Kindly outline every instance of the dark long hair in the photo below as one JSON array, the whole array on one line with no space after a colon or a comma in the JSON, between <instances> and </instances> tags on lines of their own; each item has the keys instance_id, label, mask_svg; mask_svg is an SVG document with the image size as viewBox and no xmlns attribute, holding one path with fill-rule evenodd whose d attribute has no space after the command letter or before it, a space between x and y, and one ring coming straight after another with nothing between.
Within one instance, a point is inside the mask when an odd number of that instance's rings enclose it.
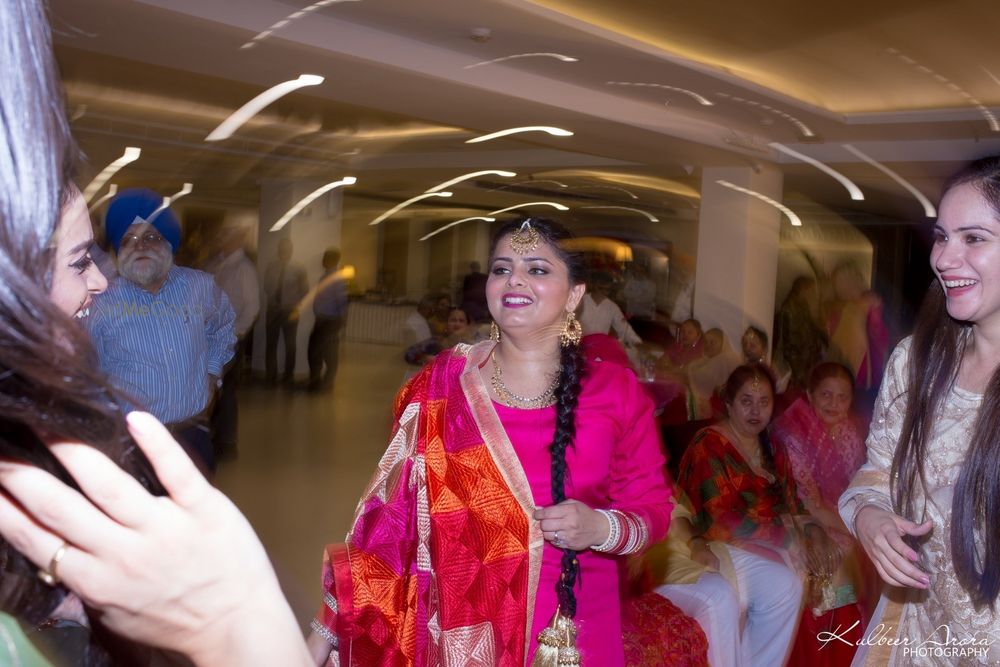
<instances>
[{"instance_id":1,"label":"dark long hair","mask_svg":"<svg viewBox=\"0 0 1000 667\"><path fill-rule=\"evenodd\" d=\"M920 522L926 515L927 482L925 468L928 447L943 399L952 389L971 336L971 323L956 321L948 315L943 287L936 279L931 285L922 305L910 346L907 376L906 408L899 441L893 459L891 473L891 490L895 512L909 519ZM950 536L952 555L957 578L978 610L987 604L992 608L1000 591L1000 568L995 566L1000 558L1000 448L1000 373L998 369L990 379L975 424L970 444L954 488ZM1000 221L1000 157L988 157L969 164L946 183L944 193L962 185L973 185L992 207L996 217ZM983 551L980 555L976 544L977 537L982 540ZM903 396L893 396L889 400L901 400Z\"/></svg>"},{"instance_id":2,"label":"dark long hair","mask_svg":"<svg viewBox=\"0 0 1000 667\"><path fill-rule=\"evenodd\" d=\"M55 236L63 205L70 197L72 173L78 151L68 126L61 89L52 54L51 38L43 7L38 0L3 0L0 4L0 458L31 463L72 484L72 480L42 442L57 440L83 441L104 451L152 490L161 491L145 459L135 451L125 427L124 416L105 377L97 369L91 344L77 321L65 314L50 299L55 253ZM0 543L0 608L34 625L47 618L65 596L65 589L45 586L37 577L37 568L4 541Z\"/></svg>"},{"instance_id":3,"label":"dark long hair","mask_svg":"<svg viewBox=\"0 0 1000 667\"><path fill-rule=\"evenodd\" d=\"M550 449L551 455L551 481L553 502L557 504L565 500L565 478L567 473L566 450L574 444L576 432L575 415L585 370L584 359L579 344L561 348L561 362L557 388L555 393L556 405L556 429ZM493 238L490 249L491 264L498 244L501 239L519 229L526 220L531 226L554 251L567 268L571 285L584 284L587 273L582 253L567 248L564 242L575 237L570 231L557 222L542 218L528 218L514 221L499 228ZM574 590L580 567L573 549L562 549L561 576L556 588L561 613L570 618L574 618L576 611L576 600Z\"/></svg>"}]
</instances>

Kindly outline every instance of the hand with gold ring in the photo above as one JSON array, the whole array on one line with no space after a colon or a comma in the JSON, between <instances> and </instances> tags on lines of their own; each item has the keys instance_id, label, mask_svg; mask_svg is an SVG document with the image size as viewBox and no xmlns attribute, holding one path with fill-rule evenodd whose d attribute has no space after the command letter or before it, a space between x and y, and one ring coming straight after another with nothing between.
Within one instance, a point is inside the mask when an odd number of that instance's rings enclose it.
<instances>
[{"instance_id":1,"label":"hand with gold ring","mask_svg":"<svg viewBox=\"0 0 1000 667\"><path fill-rule=\"evenodd\" d=\"M228 666L255 664L313 665L295 618L282 594L270 560L246 519L226 496L210 485L161 423L149 414L133 413L128 416L129 431L147 457L168 495L155 497L99 451L79 443L57 443L49 448L82 489L77 491L36 466L0 461L0 531L10 544L41 568L39 574L46 583L65 585L89 607L101 612L102 623L110 630L141 643L182 653L195 665Z\"/></svg>"},{"instance_id":2,"label":"hand with gold ring","mask_svg":"<svg viewBox=\"0 0 1000 667\"><path fill-rule=\"evenodd\" d=\"M601 514L590 508L585 504L575 500L567 500L556 505L536 509L533 516L539 523L545 539L558 548L582 551L601 544L607 539L610 528L607 520Z\"/></svg>"},{"instance_id":3,"label":"hand with gold ring","mask_svg":"<svg viewBox=\"0 0 1000 667\"><path fill-rule=\"evenodd\" d=\"M69 547L68 543L64 541L57 549L50 560L47 568L38 570L38 577L46 584L50 586L55 586L59 583L58 570L59 563L66 553Z\"/></svg>"}]
</instances>

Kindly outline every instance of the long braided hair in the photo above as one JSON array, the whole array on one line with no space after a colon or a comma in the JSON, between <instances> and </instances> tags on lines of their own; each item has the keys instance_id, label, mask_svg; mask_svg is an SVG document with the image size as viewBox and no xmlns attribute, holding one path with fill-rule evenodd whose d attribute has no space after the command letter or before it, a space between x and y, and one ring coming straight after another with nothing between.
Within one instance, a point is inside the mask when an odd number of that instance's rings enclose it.
<instances>
[{"instance_id":1,"label":"long braided hair","mask_svg":"<svg viewBox=\"0 0 1000 667\"><path fill-rule=\"evenodd\" d=\"M550 446L551 460L551 491L554 504L566 501L565 482L567 471L566 450L574 444L576 433L575 413L578 403L585 371L584 358L579 345L561 347L560 370L555 394L556 422L554 437ZM527 221L566 266L571 285L583 284L587 278L583 254L567 247L566 241L575 237L570 231L554 220L542 218L527 218L508 223L498 229L492 240L490 254L492 258L501 239L517 230ZM557 597L561 613L572 619L576 612L576 600L574 589L579 571L575 549L562 549L561 575L556 587Z\"/></svg>"}]
</instances>

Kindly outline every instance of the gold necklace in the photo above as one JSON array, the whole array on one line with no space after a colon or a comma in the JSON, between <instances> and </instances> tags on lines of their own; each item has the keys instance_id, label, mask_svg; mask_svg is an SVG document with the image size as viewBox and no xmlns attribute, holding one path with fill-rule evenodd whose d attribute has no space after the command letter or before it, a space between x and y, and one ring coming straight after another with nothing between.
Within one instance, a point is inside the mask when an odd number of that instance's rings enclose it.
<instances>
[{"instance_id":1,"label":"gold necklace","mask_svg":"<svg viewBox=\"0 0 1000 667\"><path fill-rule=\"evenodd\" d=\"M536 409L551 406L555 401L555 392L558 385L558 375L542 394L533 398L527 398L516 395L506 387L503 381L501 368L495 357L495 349L491 354L491 360L494 366L491 382L494 392L502 404L506 406L521 409Z\"/></svg>"}]
</instances>

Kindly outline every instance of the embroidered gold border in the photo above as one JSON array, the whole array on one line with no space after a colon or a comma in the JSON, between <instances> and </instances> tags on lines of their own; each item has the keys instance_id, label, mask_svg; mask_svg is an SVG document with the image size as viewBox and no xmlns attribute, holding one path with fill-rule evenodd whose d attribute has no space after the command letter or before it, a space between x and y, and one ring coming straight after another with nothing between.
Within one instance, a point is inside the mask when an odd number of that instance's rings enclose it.
<instances>
[{"instance_id":1,"label":"embroidered gold border","mask_svg":"<svg viewBox=\"0 0 1000 667\"><path fill-rule=\"evenodd\" d=\"M529 559L527 612L525 634L525 655L527 659L530 644L534 610L540 573L544 540L539 524L533 519L535 503L526 475L494 408L487 388L479 371L496 344L492 341L484 341L470 347L455 351L467 354L467 361L460 379L462 388L486 446L505 481L524 512L529 524L529 538L528 547Z\"/></svg>"}]
</instances>

